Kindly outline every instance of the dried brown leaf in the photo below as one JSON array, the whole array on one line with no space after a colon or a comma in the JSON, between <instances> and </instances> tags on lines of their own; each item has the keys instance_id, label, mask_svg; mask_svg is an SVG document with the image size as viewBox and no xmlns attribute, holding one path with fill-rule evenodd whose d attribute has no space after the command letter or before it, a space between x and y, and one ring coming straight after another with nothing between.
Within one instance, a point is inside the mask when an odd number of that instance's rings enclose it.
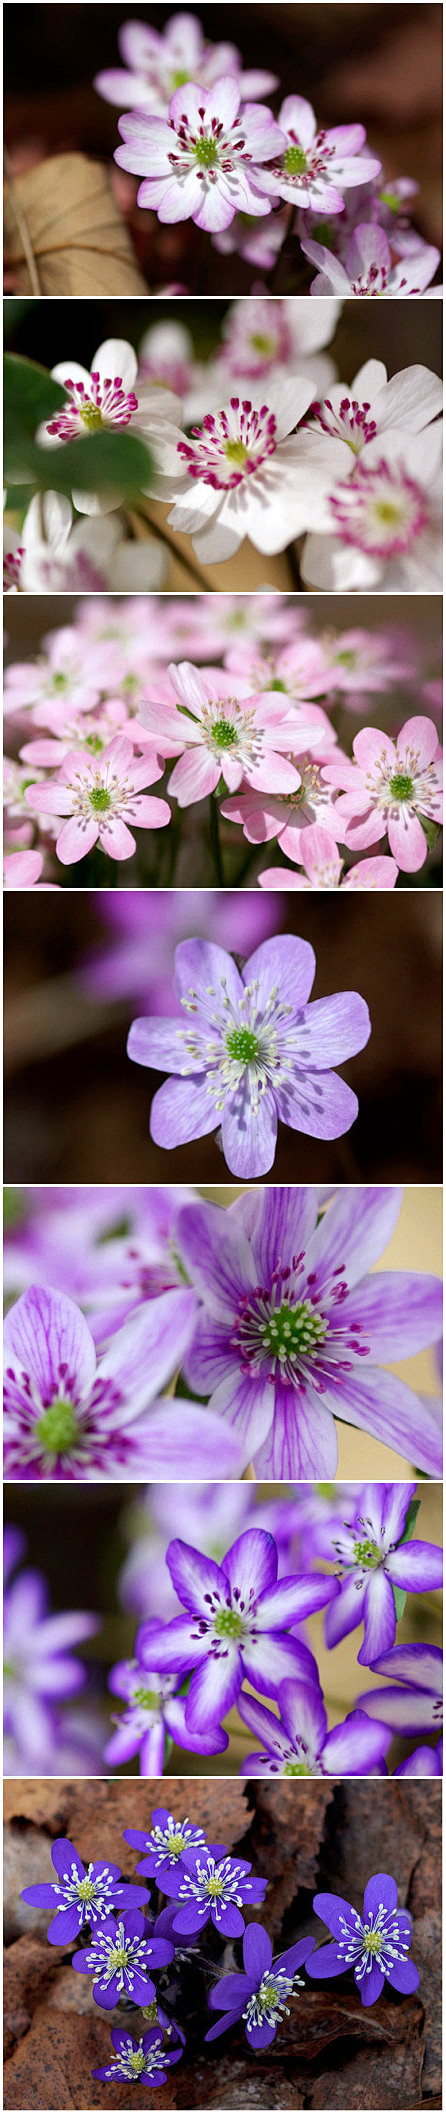
<instances>
[{"instance_id":1,"label":"dried brown leaf","mask_svg":"<svg viewBox=\"0 0 446 2114\"><path fill-rule=\"evenodd\" d=\"M256 1872L268 1879L268 1927L274 1946L281 1933L284 1916L299 1889L314 1887L317 1878L320 1848L324 1833L327 1812L333 1796L334 1784L306 1782L304 1798L298 1784L279 1781L273 1785L258 1779L255 1785L255 1811L252 1830Z\"/></svg>"},{"instance_id":2,"label":"dried brown leaf","mask_svg":"<svg viewBox=\"0 0 446 2114\"><path fill-rule=\"evenodd\" d=\"M147 287L134 258L130 237L114 198L106 168L78 153L56 155L18 176L7 176L4 207L4 234L8 269L14 274L15 290L25 294L80 296L147 294Z\"/></svg>"}]
</instances>

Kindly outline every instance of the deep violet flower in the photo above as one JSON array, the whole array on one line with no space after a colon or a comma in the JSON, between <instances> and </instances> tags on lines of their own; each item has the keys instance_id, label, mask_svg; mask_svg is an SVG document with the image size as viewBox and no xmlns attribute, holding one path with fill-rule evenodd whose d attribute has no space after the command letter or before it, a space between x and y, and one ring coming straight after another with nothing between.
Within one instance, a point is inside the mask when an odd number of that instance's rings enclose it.
<instances>
[{"instance_id":1,"label":"deep violet flower","mask_svg":"<svg viewBox=\"0 0 446 2114\"><path fill-rule=\"evenodd\" d=\"M277 1579L278 1553L274 1538L259 1528L244 1532L227 1553L221 1566L178 1539L170 1543L166 1559L178 1596L187 1612L166 1625L151 1623L146 1649L144 1645L144 1623L139 1634L140 1656L164 1671L193 1672L185 1707L185 1721L193 1732L206 1731L208 1723L218 1722L238 1698L244 1676L260 1691L271 1695L288 1675L317 1680L315 1661L306 1647L287 1634L288 1624L299 1623L333 1597L337 1590L336 1581L318 1573Z\"/></svg>"},{"instance_id":2,"label":"deep violet flower","mask_svg":"<svg viewBox=\"0 0 446 2114\"><path fill-rule=\"evenodd\" d=\"M152 1810L152 1824L148 1831L129 1829L123 1831L125 1841L132 1847L144 1851L144 1860L136 1867L139 1875L152 1875L164 1892L164 1879L172 1870L176 1870L186 1850L205 1850L211 1848L214 1855L224 1854L225 1846L215 1844L208 1846L203 1828L189 1822L187 1815L182 1822L177 1821L167 1807L160 1806Z\"/></svg>"},{"instance_id":3,"label":"deep violet flower","mask_svg":"<svg viewBox=\"0 0 446 2114\"><path fill-rule=\"evenodd\" d=\"M315 1683L308 1684L299 1679L285 1681L278 1690L279 1718L243 1690L238 1699L238 1710L242 1719L262 1742L262 1751L252 1753L243 1760L240 1772L241 1776L284 1777L365 1776L383 1773L382 1765L391 1742L391 1732L379 1723L373 1725L374 1738L370 1740L371 1722L359 1707L348 1714L343 1723L328 1731L328 1723L322 1693Z\"/></svg>"},{"instance_id":4,"label":"deep violet flower","mask_svg":"<svg viewBox=\"0 0 446 2114\"><path fill-rule=\"evenodd\" d=\"M8 1479L100 1479L131 1474L158 1476L160 1460L164 1463L163 1472L171 1472L174 1448L176 1472L187 1475L192 1461L195 1469L212 1444L212 1429L208 1414L184 1402L179 1420L173 1398L153 1401L154 1393L169 1380L182 1358L189 1338L195 1298L187 1289L169 1291L138 1309L116 1334L97 1363L94 1340L80 1309L64 1294L34 1285L11 1308L4 1323L5 1383L4 1419L5 1439L5 1474ZM222 1473L219 1432L214 1431L214 1466Z\"/></svg>"},{"instance_id":5,"label":"deep violet flower","mask_svg":"<svg viewBox=\"0 0 446 2114\"><path fill-rule=\"evenodd\" d=\"M150 1899L147 1889L122 1880L119 1866L98 1860L85 1867L73 1843L61 1837L52 1844L51 1857L57 1876L56 1882L36 1884L23 1890L21 1896L27 1903L55 1911L47 1933L49 1942L57 1946L71 1943L86 1922L92 1926L109 1918L111 1912L139 1907Z\"/></svg>"},{"instance_id":6,"label":"deep violet flower","mask_svg":"<svg viewBox=\"0 0 446 2114\"><path fill-rule=\"evenodd\" d=\"M111 1916L94 1932L89 1945L75 1954L72 1963L77 1972L93 1974L93 1996L96 2002L107 2009L112 2009L124 1993L138 2006L149 2006L156 1997L156 1988L151 1976L152 1971L170 1963L174 1956L174 1946L165 1938L156 1938L140 1910L125 1910L118 1920Z\"/></svg>"},{"instance_id":7,"label":"deep violet flower","mask_svg":"<svg viewBox=\"0 0 446 2114\"><path fill-rule=\"evenodd\" d=\"M91 2076L100 2081L115 2081L120 2084L125 2080L136 2082L158 2089L167 2082L167 2069L179 2060L183 2051L182 2047L169 2049L163 2046L162 2036L158 2028L151 2026L138 2042L126 2029L116 2028L111 2031L111 2042L116 2053L107 2066L92 2070Z\"/></svg>"},{"instance_id":8,"label":"deep violet flower","mask_svg":"<svg viewBox=\"0 0 446 2114\"><path fill-rule=\"evenodd\" d=\"M440 1648L422 1643L399 1645L382 1653L371 1662L371 1672L393 1677L395 1685L377 1688L360 1696L360 1706L373 1718L378 1717L400 1735L410 1737L421 1733L430 1734L441 1729L443 1722L443 1655Z\"/></svg>"},{"instance_id":9,"label":"deep violet flower","mask_svg":"<svg viewBox=\"0 0 446 2114\"><path fill-rule=\"evenodd\" d=\"M178 1911L172 1918L172 1933L191 1935L202 1929L210 1919L222 1936L233 1938L242 1935L245 1925L242 1910L246 1907L258 1907L265 1899L267 1880L259 1877L251 1877L252 1867L250 1863L226 1856L218 1861L208 1847L184 1850L180 1864L163 1876L164 1893L178 1902Z\"/></svg>"},{"instance_id":10,"label":"deep violet flower","mask_svg":"<svg viewBox=\"0 0 446 2114\"><path fill-rule=\"evenodd\" d=\"M212 2010L222 2010L226 2015L204 2036L207 2042L214 2040L242 2018L245 2024L246 2037L251 2047L266 2048L274 2039L283 2014L289 2017L289 2000L297 1988L304 1987L297 1971L308 1959L314 1948L314 1939L308 1936L273 1960L271 1942L263 1926L252 1924L246 1928L243 1940L244 1972L224 1976L210 1992L209 2005Z\"/></svg>"},{"instance_id":11,"label":"deep violet flower","mask_svg":"<svg viewBox=\"0 0 446 2114\"><path fill-rule=\"evenodd\" d=\"M412 1510L417 1484L368 1484L363 1488L359 1508L355 1503L346 1521L337 1525L332 1545L341 1582L339 1596L325 1616L325 1638L330 1649L364 1620L364 1639L358 1654L358 1663L368 1666L395 1644L397 1609L395 1591L427 1592L442 1587L443 1564L441 1547L404 1538L414 1523Z\"/></svg>"},{"instance_id":12,"label":"deep violet flower","mask_svg":"<svg viewBox=\"0 0 446 2114\"><path fill-rule=\"evenodd\" d=\"M308 1969L309 1975L316 1979L340 1975L352 1966L363 2006L369 2006L375 2003L381 1994L385 1980L403 1994L410 1994L418 1987L420 1978L414 1963L408 1956L411 1939L411 1916L407 1910L397 1911L398 1887L393 1877L383 1872L372 1876L366 1885L362 1917L341 1897L327 1893L316 1895L313 1902L314 1911L326 1922L336 1942L318 1950Z\"/></svg>"},{"instance_id":13,"label":"deep violet flower","mask_svg":"<svg viewBox=\"0 0 446 2114\"><path fill-rule=\"evenodd\" d=\"M308 1005L316 967L312 946L293 935L280 935L256 948L240 974L231 955L209 942L191 940L180 944L175 953L175 988L190 1023L150 1018L133 1021L127 1044L130 1059L147 1067L169 1070L177 1076L163 1084L152 1100L150 1127L154 1142L169 1149L215 1130L221 1117L223 1149L231 1172L242 1179L263 1175L274 1162L278 1120L317 1138L336 1138L350 1128L359 1110L356 1096L331 1068L364 1048L371 1034L367 1003L355 992L342 992Z\"/></svg>"},{"instance_id":14,"label":"deep violet flower","mask_svg":"<svg viewBox=\"0 0 446 2114\"><path fill-rule=\"evenodd\" d=\"M331 1479L338 1465L335 1417L369 1432L434 1476L441 1475L441 1441L437 1417L398 1376L382 1368L381 1361L402 1359L441 1337L441 1283L430 1275L391 1271L369 1274L389 1240L399 1217L402 1189L361 1187L344 1190L332 1201L317 1226L318 1202L314 1189L272 1188L243 1195L226 1212L204 1202L186 1207L180 1215L181 1259L204 1304L184 1366L188 1384L210 1397L210 1407L235 1427L246 1463L253 1458L258 1475L282 1480Z\"/></svg>"}]
</instances>

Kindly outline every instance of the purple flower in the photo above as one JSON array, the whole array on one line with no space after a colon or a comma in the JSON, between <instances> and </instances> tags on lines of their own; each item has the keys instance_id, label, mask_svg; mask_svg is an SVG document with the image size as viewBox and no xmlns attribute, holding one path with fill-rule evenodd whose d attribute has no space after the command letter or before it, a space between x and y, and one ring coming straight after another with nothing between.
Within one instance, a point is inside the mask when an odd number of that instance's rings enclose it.
<instances>
[{"instance_id":1,"label":"purple flower","mask_svg":"<svg viewBox=\"0 0 446 2114\"><path fill-rule=\"evenodd\" d=\"M408 1540L418 1509L415 1483L402 1485L369 1484L364 1487L359 1508L354 1506L351 1515L337 1530L333 1543L341 1584L338 1598L327 1612L325 1620L325 1638L330 1649L364 1620L364 1640L358 1655L359 1663L368 1666L394 1645L397 1620L403 1612L405 1590L428 1592L442 1585L442 1550L433 1544Z\"/></svg>"},{"instance_id":2,"label":"purple flower","mask_svg":"<svg viewBox=\"0 0 446 2114\"><path fill-rule=\"evenodd\" d=\"M179 2060L182 2054L182 2047L171 2049L164 2048L161 2034L156 2027L151 2027L138 2041L127 2031L117 2027L111 2031L112 2046L117 2052L114 2060L110 2060L108 2066L92 2070L92 2077L101 2081L113 2080L118 2083L127 2080L158 2088L167 2083L167 2068Z\"/></svg>"},{"instance_id":3,"label":"purple flower","mask_svg":"<svg viewBox=\"0 0 446 2114\"><path fill-rule=\"evenodd\" d=\"M208 1850L204 1829L190 1823L188 1817L178 1823L168 1808L161 1807L153 1810L151 1828L148 1833L130 1829L123 1830L125 1840L130 1846L145 1851L144 1860L136 1867L139 1875L153 1875L164 1892L164 1878L177 1869L186 1851ZM214 1855L223 1853L225 1845L211 1845Z\"/></svg>"},{"instance_id":4,"label":"purple flower","mask_svg":"<svg viewBox=\"0 0 446 2114\"><path fill-rule=\"evenodd\" d=\"M21 1897L28 1903L56 1911L47 1933L49 1942L58 1945L67 1944L74 1939L85 1923L92 1925L109 1918L112 1911L136 1908L150 1899L147 1889L123 1881L118 1865L98 1861L89 1864L86 1870L73 1843L61 1836L52 1845L51 1856L58 1877L56 1882L34 1885L23 1890Z\"/></svg>"},{"instance_id":5,"label":"purple flower","mask_svg":"<svg viewBox=\"0 0 446 2114\"><path fill-rule=\"evenodd\" d=\"M389 1874L379 1873L372 1876L366 1885L362 1917L341 1897L327 1893L315 1895L313 1904L314 1910L327 1924L336 1943L319 1949L307 1972L315 1979L340 1975L353 1966L363 2005L372 2006L380 1996L386 1979L399 1993L410 1994L418 1987L420 1978L414 1963L408 1957L411 1938L411 1918L407 1910L397 1911L398 1889L395 1880Z\"/></svg>"},{"instance_id":6,"label":"purple flower","mask_svg":"<svg viewBox=\"0 0 446 2114\"><path fill-rule=\"evenodd\" d=\"M328 1731L327 1715L321 1690L315 1685L291 1679L282 1683L278 1691L280 1717L276 1717L253 1697L243 1691L238 1700L238 1710L242 1719L262 1742L262 1753L254 1752L243 1761L240 1772L242 1776L290 1777L363 1776L381 1773L385 1755L391 1742L391 1733L380 1723L373 1725L360 1707L348 1714L343 1724Z\"/></svg>"},{"instance_id":7,"label":"purple flower","mask_svg":"<svg viewBox=\"0 0 446 2114\"><path fill-rule=\"evenodd\" d=\"M166 1558L177 1593L188 1613L159 1628L157 1636L153 1625L145 1648L143 1624L139 1641L141 1659L147 1654L163 1673L175 1670L183 1674L194 1668L185 1706L185 1723L192 1731L206 1734L209 1723L218 1722L238 1697L244 1676L263 1693L276 1694L280 1681L292 1673L311 1679L318 1678L314 1659L306 1647L287 1634L286 1625L302 1621L336 1593L336 1581L320 1574L282 1578L277 1584L278 1554L274 1538L259 1528L243 1533L224 1557L222 1567L178 1539L169 1544Z\"/></svg>"},{"instance_id":8,"label":"purple flower","mask_svg":"<svg viewBox=\"0 0 446 2114\"><path fill-rule=\"evenodd\" d=\"M284 2012L289 2017L289 2000L296 1988L304 1986L296 1971L309 1957L314 1948L314 1938L307 1937L273 1960L271 1942L263 1926L259 1924L246 1927L243 1940L244 1972L223 1977L209 1995L210 2009L225 2011L225 2017L209 2030L205 2037L207 2042L217 2038L242 2017L245 2022L246 2037L251 2047L266 2048L273 2041Z\"/></svg>"},{"instance_id":9,"label":"purple flower","mask_svg":"<svg viewBox=\"0 0 446 2114\"><path fill-rule=\"evenodd\" d=\"M157 1995L149 1968L155 1970L168 1964L174 1958L174 1948L167 1939L154 1937L141 1912L137 1910L125 1910L118 1920L111 1915L94 1934L89 1945L73 1956L72 1964L77 1972L93 1974L93 1996L96 2002L107 2009L112 2009L124 1993L138 2006L150 2005Z\"/></svg>"},{"instance_id":10,"label":"purple flower","mask_svg":"<svg viewBox=\"0 0 446 2114\"><path fill-rule=\"evenodd\" d=\"M440 1648L422 1642L397 1646L382 1653L371 1662L371 1672L393 1676L397 1685L377 1689L360 1696L359 1705L371 1717L378 1717L396 1733L409 1737L422 1733L433 1733L443 1726L443 1655Z\"/></svg>"},{"instance_id":11,"label":"purple flower","mask_svg":"<svg viewBox=\"0 0 446 2114\"><path fill-rule=\"evenodd\" d=\"M149 1671L137 1659L120 1662L111 1671L108 1684L114 1694L124 1697L128 1706L121 1718L114 1720L116 1728L104 1750L104 1761L114 1767L126 1763L139 1753L141 1774L148 1776L162 1775L166 1756L172 1741L189 1750L203 1753L203 1736L190 1734L185 1724L185 1698L176 1693L179 1678L176 1674L164 1676L153 1670ZM218 1728L212 1727L208 1732L206 1750L209 1754L223 1752L228 1744L227 1736ZM148 1622L145 1626L146 1636L151 1627ZM138 1635L135 1642L138 1651ZM155 1620L153 1626L159 1628Z\"/></svg>"},{"instance_id":12,"label":"purple flower","mask_svg":"<svg viewBox=\"0 0 446 2114\"><path fill-rule=\"evenodd\" d=\"M196 1298L192 1290L171 1290L143 1306L118 1330L97 1364L94 1340L81 1312L66 1294L33 1285L10 1310L4 1324L5 1378L5 1474L7 1478L73 1480L167 1473L187 1474L192 1458L194 1467L219 1465L219 1473L236 1472L238 1447L222 1463L220 1431L198 1405L183 1403L180 1420L173 1399L153 1400L181 1362L191 1331Z\"/></svg>"},{"instance_id":13,"label":"purple flower","mask_svg":"<svg viewBox=\"0 0 446 2114\"><path fill-rule=\"evenodd\" d=\"M96 1617L86 1611L68 1611L50 1615L48 1583L40 1572L28 1569L13 1581L4 1595L4 1733L16 1742L26 1771L47 1769L54 1733L53 1705L76 1695L85 1686L86 1670L82 1662L72 1655L72 1648L96 1633L100 1625ZM6 1577L26 1550L25 1538L17 1528L5 1529Z\"/></svg>"},{"instance_id":14,"label":"purple flower","mask_svg":"<svg viewBox=\"0 0 446 2114\"><path fill-rule=\"evenodd\" d=\"M210 1399L210 1408L231 1423L239 1439L245 1465L253 1458L258 1476L278 1479L332 1478L337 1464L336 1418L367 1431L433 1475L441 1474L441 1436L436 1416L397 1375L381 1368L381 1363L409 1356L441 1336L441 1283L431 1276L404 1272L368 1273L390 1239L398 1218L402 1195L400 1188L355 1188L339 1192L317 1225L318 1201L314 1189L273 1188L243 1196L225 1212L203 1202L183 1209L179 1221L182 1259L188 1275L204 1304L184 1366L189 1385Z\"/></svg>"},{"instance_id":15,"label":"purple flower","mask_svg":"<svg viewBox=\"0 0 446 2114\"><path fill-rule=\"evenodd\" d=\"M222 947L231 947L236 917L237 940L241 953L248 953L276 929L279 917L279 907L270 901L263 902L252 892L182 891L158 891L153 895L128 891L108 895L103 891L93 897L96 916L110 929L106 942L90 953L82 973L82 985L96 997L98 993L114 1001L123 997L156 1014L181 1014L181 1007L173 987L175 946L194 932L206 939L212 938ZM211 643L205 635L203 652L206 663L211 657ZM185 638L185 645L198 652L198 640ZM221 620L220 602L229 600L221 595L213 626ZM222 640L217 642L217 650L224 648Z\"/></svg>"},{"instance_id":16,"label":"purple flower","mask_svg":"<svg viewBox=\"0 0 446 2114\"><path fill-rule=\"evenodd\" d=\"M159 1088L152 1102L150 1129L156 1143L168 1148L214 1131L221 1116L223 1148L230 1171L242 1179L265 1174L274 1162L278 1119L316 1138L334 1138L350 1128L359 1110L356 1095L329 1067L361 1051L371 1034L367 1004L357 993L341 993L307 1006L315 971L314 949L294 935L281 935L255 949L240 974L230 954L210 943L195 939L181 944L175 954L175 987L191 1024L181 1026L172 1020L138 1020L132 1023L127 1048L132 1061L179 1075Z\"/></svg>"},{"instance_id":17,"label":"purple flower","mask_svg":"<svg viewBox=\"0 0 446 2114\"><path fill-rule=\"evenodd\" d=\"M395 1769L394 1773L395 1777L415 1776L420 1777L443 1776L443 1742L441 1738L435 1748L421 1746L413 1750L412 1754Z\"/></svg>"},{"instance_id":18,"label":"purple flower","mask_svg":"<svg viewBox=\"0 0 446 2114\"><path fill-rule=\"evenodd\" d=\"M229 1856L217 1860L208 1847L185 1849L177 1867L164 1874L163 1883L164 1893L180 1902L179 1910L172 1920L172 1932L190 1936L204 1927L210 1918L218 1931L225 1937L234 1938L242 1935L245 1927L244 1917L239 1911L245 1906L257 1906L264 1901L267 1883L266 1879L249 1877L253 1868L249 1862L236 1861Z\"/></svg>"}]
</instances>

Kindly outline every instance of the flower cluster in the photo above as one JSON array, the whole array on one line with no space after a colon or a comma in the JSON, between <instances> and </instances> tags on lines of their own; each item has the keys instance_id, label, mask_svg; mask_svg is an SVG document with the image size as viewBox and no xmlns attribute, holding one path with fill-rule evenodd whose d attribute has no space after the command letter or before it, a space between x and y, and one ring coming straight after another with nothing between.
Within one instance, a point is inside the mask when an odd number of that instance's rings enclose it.
<instances>
[{"instance_id":1,"label":"flower cluster","mask_svg":"<svg viewBox=\"0 0 446 2114\"><path fill-rule=\"evenodd\" d=\"M12 660L5 673L5 713L9 754L5 759L5 877L8 887L58 887L66 870L93 853L108 887L114 860L142 884L162 878L165 849L170 882L179 856L194 883L214 867L218 883L247 878L252 860L262 889L338 887L340 882L350 888L393 888L401 875L420 871L432 857L441 821L441 757L436 722L437 687L423 668L422 648L407 628L318 632L304 610L283 595L258 598L220 597L216 614L204 598L144 604L135 599L115 604L108 620L105 606L79 602L72 622L46 634L40 655L29 661ZM260 867L275 839L282 864ZM326 447L350 456L348 442L328 436ZM324 433L314 423L312 447L324 447ZM418 710L411 711L410 684L416 686ZM379 845L379 856L361 856ZM242 865L237 850L245 838Z\"/></svg>"},{"instance_id":2,"label":"flower cluster","mask_svg":"<svg viewBox=\"0 0 446 2114\"><path fill-rule=\"evenodd\" d=\"M263 99L279 89L278 77L264 69L245 70L240 52L233 44L206 42L196 16L173 14L161 32L138 21L123 24L118 39L122 66L99 72L94 85L107 102L124 111L117 124L123 143L115 151L117 165L141 178L137 202L169 226L191 220L210 235L213 247L224 254L234 252L276 278L285 241L288 275L316 295L344 289L356 295L412 295L423 292L435 276L440 253L409 226L408 211L418 186L403 176L387 185L381 163L369 148L362 123L320 126L310 103L301 94L288 94L278 107L276 119ZM306 271L305 258L317 266L316 278Z\"/></svg>"},{"instance_id":3,"label":"flower cluster","mask_svg":"<svg viewBox=\"0 0 446 2114\"><path fill-rule=\"evenodd\" d=\"M255 2050L267 2047L290 2014L290 2001L305 1984L298 1971L304 1966L313 1977L342 1973L352 1965L363 2005L376 2002L387 1981L403 1995L417 1988L420 1976L409 1956L412 1920L407 1910L398 1911L398 1886L390 1874L375 1874L367 1883L362 1918L356 1909L332 1894L314 1896L314 1909L335 1935L337 1944L315 1950L315 1936L304 1936L273 1960L270 1938L262 1923L245 1923L247 1908L258 1908L264 1901L268 1880L253 1875L250 1863L207 1841L204 1830L160 1807L154 1810L148 1831L124 1829L124 1841L145 1853L139 1870L154 1879L158 1897L150 1904L149 1889L122 1881L119 1866L100 1860L90 1863L87 1872L74 1844L62 1837L54 1842L51 1853L57 1879L25 1888L21 1897L29 1906L52 1913L48 1936L51 1944L73 1945L89 1924L91 1940L71 1953L73 1970L92 1976L93 2000L105 2011L125 2009L126 2023L115 2025L111 2035L113 2056L91 2075L102 2081L139 2081L155 2087L165 2082L169 2066L180 2059L187 2037L174 2008L181 1996L181 1966L184 1961L198 1976L199 2007L202 2011L205 1979L212 1982L206 1999L210 2010L225 2014L204 2036L209 2043L234 2024L242 2020L248 2046ZM210 1921L220 1939L243 1940L243 1969L213 1980L216 1965L210 1953L195 1953L195 1942ZM145 2031L138 2039L126 2029L131 2011L141 2012Z\"/></svg>"}]
</instances>

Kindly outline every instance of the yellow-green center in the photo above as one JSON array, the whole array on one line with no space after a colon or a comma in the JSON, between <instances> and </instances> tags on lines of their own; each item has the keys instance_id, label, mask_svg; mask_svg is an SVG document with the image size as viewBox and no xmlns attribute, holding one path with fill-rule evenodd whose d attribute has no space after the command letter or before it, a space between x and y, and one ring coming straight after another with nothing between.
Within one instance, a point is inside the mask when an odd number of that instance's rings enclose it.
<instances>
[{"instance_id":1,"label":"yellow-green center","mask_svg":"<svg viewBox=\"0 0 446 2114\"><path fill-rule=\"evenodd\" d=\"M251 333L251 343L253 350L267 358L274 357L277 349L277 343L276 339L270 336L259 333Z\"/></svg>"},{"instance_id":2,"label":"yellow-green center","mask_svg":"<svg viewBox=\"0 0 446 2114\"><path fill-rule=\"evenodd\" d=\"M90 805L95 811L104 812L110 808L111 804L111 797L108 791L103 787L93 788L89 795Z\"/></svg>"},{"instance_id":3,"label":"yellow-green center","mask_svg":"<svg viewBox=\"0 0 446 2114\"><path fill-rule=\"evenodd\" d=\"M80 407L80 413L81 421L89 431L97 430L102 427L103 421L100 409L90 401L88 401Z\"/></svg>"},{"instance_id":4,"label":"yellow-green center","mask_svg":"<svg viewBox=\"0 0 446 2114\"><path fill-rule=\"evenodd\" d=\"M226 1048L229 1056L236 1061L245 1064L257 1059L259 1049L258 1038L254 1032L247 1027L234 1027L229 1032L226 1038Z\"/></svg>"},{"instance_id":5,"label":"yellow-green center","mask_svg":"<svg viewBox=\"0 0 446 2114\"><path fill-rule=\"evenodd\" d=\"M144 2067L146 2059L143 2049L142 2048L131 2052L128 2059L130 2068L135 2075L140 2075Z\"/></svg>"},{"instance_id":6,"label":"yellow-green center","mask_svg":"<svg viewBox=\"0 0 446 2114\"><path fill-rule=\"evenodd\" d=\"M285 153L284 162L285 171L292 175L304 173L307 168L307 157L302 147L297 144L288 148Z\"/></svg>"},{"instance_id":7,"label":"yellow-green center","mask_svg":"<svg viewBox=\"0 0 446 2114\"><path fill-rule=\"evenodd\" d=\"M75 1443L77 1435L77 1422L73 1406L69 1401L63 1398L57 1398L42 1415L37 1423L37 1436L44 1450L55 1455L61 1454L66 1451Z\"/></svg>"},{"instance_id":8,"label":"yellow-green center","mask_svg":"<svg viewBox=\"0 0 446 2114\"><path fill-rule=\"evenodd\" d=\"M78 1884L78 1895L80 1900L85 1901L90 1901L94 1898L95 1892L95 1886L93 1881L90 1878L86 1877Z\"/></svg>"},{"instance_id":9,"label":"yellow-green center","mask_svg":"<svg viewBox=\"0 0 446 2114\"><path fill-rule=\"evenodd\" d=\"M375 1956L379 1956L382 1950L384 1940L382 1932L372 1929L364 1931L364 1946L365 1950Z\"/></svg>"},{"instance_id":10,"label":"yellow-green center","mask_svg":"<svg viewBox=\"0 0 446 2114\"><path fill-rule=\"evenodd\" d=\"M126 1966L128 1958L128 1952L125 1946L120 1945L111 1950L109 1956L109 1967L115 1969Z\"/></svg>"},{"instance_id":11,"label":"yellow-green center","mask_svg":"<svg viewBox=\"0 0 446 2114\"><path fill-rule=\"evenodd\" d=\"M375 512L378 520L385 526L396 526L400 523L401 517L401 505L397 502L393 502L389 500L375 500Z\"/></svg>"},{"instance_id":12,"label":"yellow-green center","mask_svg":"<svg viewBox=\"0 0 446 2114\"><path fill-rule=\"evenodd\" d=\"M199 165L206 169L215 166L218 160L218 151L217 146L213 140L209 138L204 138L196 141L194 148L194 156Z\"/></svg>"},{"instance_id":13,"label":"yellow-green center","mask_svg":"<svg viewBox=\"0 0 446 2114\"><path fill-rule=\"evenodd\" d=\"M210 1898L219 1898L224 1892L224 1879L216 1873L212 1873L206 1880L205 1885L206 1892Z\"/></svg>"},{"instance_id":14,"label":"yellow-green center","mask_svg":"<svg viewBox=\"0 0 446 2114\"><path fill-rule=\"evenodd\" d=\"M141 1686L134 1690L133 1701L136 1705L148 1710L159 1707L159 1694L151 1691L148 1687Z\"/></svg>"},{"instance_id":15,"label":"yellow-green center","mask_svg":"<svg viewBox=\"0 0 446 2114\"><path fill-rule=\"evenodd\" d=\"M287 1763L284 1768L283 1773L284 1777L310 1777L311 1772L305 1763Z\"/></svg>"},{"instance_id":16,"label":"yellow-green center","mask_svg":"<svg viewBox=\"0 0 446 2114\"><path fill-rule=\"evenodd\" d=\"M241 439L227 440L224 447L224 452L228 461L236 466L244 466L248 458L248 450Z\"/></svg>"},{"instance_id":17,"label":"yellow-green center","mask_svg":"<svg viewBox=\"0 0 446 2114\"><path fill-rule=\"evenodd\" d=\"M304 1301L292 1306L285 1300L280 1308L276 1309L264 1326L262 1334L263 1345L280 1359L292 1358L299 1354L304 1354L323 1342L327 1331L327 1322L316 1313L309 1301Z\"/></svg>"},{"instance_id":18,"label":"yellow-green center","mask_svg":"<svg viewBox=\"0 0 446 2114\"><path fill-rule=\"evenodd\" d=\"M217 1635L223 1638L239 1639L243 1633L243 1622L241 1616L234 1610L229 1608L220 1610L215 1619L214 1627Z\"/></svg>"},{"instance_id":19,"label":"yellow-green center","mask_svg":"<svg viewBox=\"0 0 446 2114\"><path fill-rule=\"evenodd\" d=\"M413 780L408 774L400 773L396 773L390 781L389 789L393 798L402 801L407 800L412 796L413 790Z\"/></svg>"},{"instance_id":20,"label":"yellow-green center","mask_svg":"<svg viewBox=\"0 0 446 2114\"><path fill-rule=\"evenodd\" d=\"M382 1553L374 1542L367 1540L363 1541L359 1541L354 1545L353 1556L356 1563L371 1569L378 1567L382 1561Z\"/></svg>"},{"instance_id":21,"label":"yellow-green center","mask_svg":"<svg viewBox=\"0 0 446 2114\"><path fill-rule=\"evenodd\" d=\"M237 743L237 733L232 723L223 718L215 721L212 730L212 739L219 748L227 749L233 746Z\"/></svg>"}]
</instances>

